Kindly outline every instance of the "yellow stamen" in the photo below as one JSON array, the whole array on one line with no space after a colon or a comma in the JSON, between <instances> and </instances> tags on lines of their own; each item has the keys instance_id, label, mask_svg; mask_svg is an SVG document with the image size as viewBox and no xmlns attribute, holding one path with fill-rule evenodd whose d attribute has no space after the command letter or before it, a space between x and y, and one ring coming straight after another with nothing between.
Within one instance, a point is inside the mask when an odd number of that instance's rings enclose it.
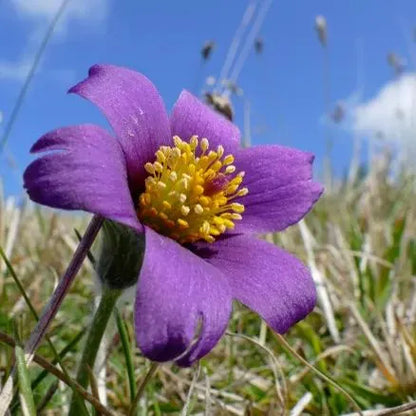
<instances>
[{"instance_id":1,"label":"yellow stamen","mask_svg":"<svg viewBox=\"0 0 416 416\"><path fill-rule=\"evenodd\" d=\"M234 158L231 154L224 156L224 149L220 144L215 151L210 149L209 141L205 138L198 140L198 136L191 136L189 143L182 140L177 136L173 136L173 147L161 146L155 154L156 160L152 163L146 163L144 167L149 176L145 179L145 191L139 196L138 211L138 216L143 223L155 229L160 233L176 240L182 244L203 240L212 243L219 235L235 227L235 221L241 220L245 205L232 200L247 195L249 189L240 187L244 176L244 172L235 173Z\"/></svg>"}]
</instances>

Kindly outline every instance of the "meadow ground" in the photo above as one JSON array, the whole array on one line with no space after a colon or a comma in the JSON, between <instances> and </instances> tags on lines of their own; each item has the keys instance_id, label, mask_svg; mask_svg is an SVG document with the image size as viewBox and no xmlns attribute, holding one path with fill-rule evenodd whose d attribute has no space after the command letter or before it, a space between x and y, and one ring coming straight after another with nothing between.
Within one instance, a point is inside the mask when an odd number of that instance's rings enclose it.
<instances>
[{"instance_id":1,"label":"meadow ground","mask_svg":"<svg viewBox=\"0 0 416 416\"><path fill-rule=\"evenodd\" d=\"M255 314L237 303L226 335L215 349L194 368L181 369L172 364L164 364L156 368L143 358L135 345L132 315L132 297L126 296L118 306L118 319L111 323L100 357L101 366L92 378L93 392L114 414L161 415L167 414L212 415L350 415L361 407L364 415L399 414L399 410L381 410L399 406L416 399L416 333L415 329L416 297L415 180L409 174L398 174L391 179L389 157L381 155L369 169L332 186L305 220L282 233L263 236L297 255L310 267L318 288L318 305L309 317L292 328L283 338L275 335ZM26 340L35 324L35 319L16 282L20 282L35 310L40 313L65 269L78 242L75 229L82 233L88 221L87 216L62 214L27 203L18 208L13 200L2 198L0 202L0 247L9 264L2 260L0 265L0 382L4 381L13 360L13 344ZM50 340L61 356L61 364L70 375L74 375L83 344L83 337L93 309L98 287L91 263L86 261L49 332ZM49 364L57 361L48 343L43 342L37 353L44 359L30 365L29 372L35 404L41 415L64 415L71 396L71 388L53 374ZM17 393L11 409L11 415L22 414ZM156 370L143 389L139 387L150 370ZM89 414L101 414L88 404Z\"/></svg>"}]
</instances>

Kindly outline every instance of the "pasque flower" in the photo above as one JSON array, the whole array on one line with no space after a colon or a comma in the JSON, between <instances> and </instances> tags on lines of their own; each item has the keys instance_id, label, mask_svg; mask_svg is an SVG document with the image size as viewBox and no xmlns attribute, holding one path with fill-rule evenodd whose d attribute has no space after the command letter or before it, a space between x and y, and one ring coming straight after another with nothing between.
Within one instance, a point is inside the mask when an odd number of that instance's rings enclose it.
<instances>
[{"instance_id":1,"label":"pasque flower","mask_svg":"<svg viewBox=\"0 0 416 416\"><path fill-rule=\"evenodd\" d=\"M111 125L114 135L97 125L87 124L61 128L45 134L31 148L32 153L46 152L29 165L24 175L24 184L31 199L41 204L64 209L89 211L125 225L145 235L145 252L137 286L135 306L135 325L137 342L144 355L155 361L175 360L180 365L187 366L208 353L216 344L225 331L231 310L232 300L236 299L255 311L277 332L282 333L309 313L315 305L315 288L309 272L299 260L277 247L255 237L256 233L280 231L300 220L311 208L322 192L322 186L312 181L312 154L276 145L242 149L239 145L240 133L236 126L210 109L187 91L181 93L169 118L155 86L140 73L124 68L107 65L97 65L90 68L89 77L68 91L88 99L100 108Z\"/></svg>"}]
</instances>

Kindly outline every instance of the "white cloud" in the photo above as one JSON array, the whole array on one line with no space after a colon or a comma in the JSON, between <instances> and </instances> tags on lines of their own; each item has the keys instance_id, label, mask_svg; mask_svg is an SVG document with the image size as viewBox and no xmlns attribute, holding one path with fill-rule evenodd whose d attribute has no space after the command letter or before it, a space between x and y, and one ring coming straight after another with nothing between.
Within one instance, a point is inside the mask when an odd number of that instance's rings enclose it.
<instances>
[{"instance_id":1,"label":"white cloud","mask_svg":"<svg viewBox=\"0 0 416 416\"><path fill-rule=\"evenodd\" d=\"M16 61L0 61L0 80L23 82L26 78L33 64L33 58L24 57L23 59ZM43 69L43 74L56 81L59 83L68 85L76 82L76 72L72 69Z\"/></svg>"},{"instance_id":2,"label":"white cloud","mask_svg":"<svg viewBox=\"0 0 416 416\"><path fill-rule=\"evenodd\" d=\"M351 110L351 128L354 133L366 138L372 140L374 144L388 144L397 151L398 160L414 168L414 159L416 156L416 73L407 73L395 80L389 82L382 86L376 95L367 101L355 104Z\"/></svg>"},{"instance_id":3,"label":"white cloud","mask_svg":"<svg viewBox=\"0 0 416 416\"><path fill-rule=\"evenodd\" d=\"M404 142L416 140L416 74L406 74L395 80L388 83L381 88L377 95L368 101L357 105L354 110L353 117L353 127L355 131L370 136L380 136L387 141L392 142Z\"/></svg>"},{"instance_id":4,"label":"white cloud","mask_svg":"<svg viewBox=\"0 0 416 416\"><path fill-rule=\"evenodd\" d=\"M70 0L61 19L61 26L65 26L70 20L87 21L89 22L102 20L107 16L109 4L108 0ZM26 18L30 18L34 20L50 20L54 17L62 3L62 0L11 0L11 4L19 15Z\"/></svg>"},{"instance_id":5,"label":"white cloud","mask_svg":"<svg viewBox=\"0 0 416 416\"><path fill-rule=\"evenodd\" d=\"M24 59L19 61L0 61L0 79L6 80L17 81L21 81L25 79L30 69L31 63L28 59Z\"/></svg>"},{"instance_id":6,"label":"white cloud","mask_svg":"<svg viewBox=\"0 0 416 416\"><path fill-rule=\"evenodd\" d=\"M21 81L25 79L33 62L34 57L44 36L47 26L55 16L58 10L62 4L62 0L10 0L10 3L16 12L19 18L31 21L32 27L28 36L26 46L23 50L20 58L13 60L0 60L0 80L15 81ZM63 14L60 17L58 25L54 30L58 33L61 40L69 33L66 29L72 21L77 21L90 27L100 23L104 21L108 14L110 0L70 0L67 4ZM70 70L56 70L49 72L59 78L65 77L68 78Z\"/></svg>"}]
</instances>

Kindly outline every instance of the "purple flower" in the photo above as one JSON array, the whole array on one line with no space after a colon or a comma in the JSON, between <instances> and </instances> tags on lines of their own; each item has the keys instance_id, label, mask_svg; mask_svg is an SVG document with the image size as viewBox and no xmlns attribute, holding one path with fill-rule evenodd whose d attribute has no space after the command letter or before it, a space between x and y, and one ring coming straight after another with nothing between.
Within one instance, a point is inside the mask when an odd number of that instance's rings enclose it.
<instances>
[{"instance_id":1,"label":"purple flower","mask_svg":"<svg viewBox=\"0 0 416 416\"><path fill-rule=\"evenodd\" d=\"M24 175L25 186L31 199L41 204L64 209L88 211L122 223L145 235L145 250L143 264L138 281L135 308L135 325L138 345L146 356L155 361L176 360L179 365L190 365L210 351L224 333L230 316L232 300L236 299L255 311L277 332L282 333L310 313L315 304L315 288L309 272L299 260L273 245L253 237L255 233L280 231L300 220L311 208L322 192L322 186L312 181L313 155L297 150L274 145L243 149L239 147L240 134L238 128L202 103L187 91L181 93L169 118L155 86L141 74L128 69L107 65L96 65L90 69L88 78L69 90L99 106L111 125L116 138L99 126L87 124L57 129L41 137L32 147L31 152L47 152L30 164Z\"/></svg>"}]
</instances>

